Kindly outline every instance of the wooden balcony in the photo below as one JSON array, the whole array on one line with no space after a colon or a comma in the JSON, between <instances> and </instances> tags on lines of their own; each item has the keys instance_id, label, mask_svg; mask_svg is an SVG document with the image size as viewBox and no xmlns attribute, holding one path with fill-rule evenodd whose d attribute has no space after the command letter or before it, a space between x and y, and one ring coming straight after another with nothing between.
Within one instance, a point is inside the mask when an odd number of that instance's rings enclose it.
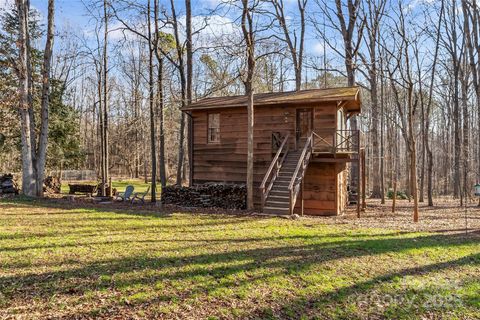
<instances>
[{"instance_id":1,"label":"wooden balcony","mask_svg":"<svg viewBox=\"0 0 480 320\"><path fill-rule=\"evenodd\" d=\"M327 129L323 130L315 130L312 132L313 142L313 155L344 155L359 154L360 150L361 139L359 130L338 130Z\"/></svg>"}]
</instances>

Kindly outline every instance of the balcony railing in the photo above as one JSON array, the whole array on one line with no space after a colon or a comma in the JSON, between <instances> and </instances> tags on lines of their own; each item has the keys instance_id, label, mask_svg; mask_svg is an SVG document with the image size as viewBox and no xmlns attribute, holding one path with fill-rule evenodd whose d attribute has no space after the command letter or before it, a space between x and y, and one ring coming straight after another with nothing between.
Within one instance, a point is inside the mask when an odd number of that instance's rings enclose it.
<instances>
[{"instance_id":1,"label":"balcony railing","mask_svg":"<svg viewBox=\"0 0 480 320\"><path fill-rule=\"evenodd\" d=\"M360 130L331 130L326 129L324 130L315 130L313 133L313 154L319 154L321 153L326 154L352 154L359 153L360 147Z\"/></svg>"}]
</instances>

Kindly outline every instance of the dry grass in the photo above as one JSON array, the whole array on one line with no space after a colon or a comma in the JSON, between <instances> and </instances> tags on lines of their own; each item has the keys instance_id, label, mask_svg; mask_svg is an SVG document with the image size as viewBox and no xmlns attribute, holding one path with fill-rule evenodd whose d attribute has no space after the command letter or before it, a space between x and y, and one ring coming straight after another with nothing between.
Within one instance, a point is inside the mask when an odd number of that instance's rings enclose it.
<instances>
[{"instance_id":1,"label":"dry grass","mask_svg":"<svg viewBox=\"0 0 480 320\"><path fill-rule=\"evenodd\" d=\"M435 207L429 207L424 203L419 203L419 223L413 223L413 203L406 200L397 200L396 212L392 214L392 201L387 199L386 204L382 205L379 200L367 200L367 211L361 213L361 219L356 219L356 211L350 208L344 216L330 219L330 223L340 222L349 224L350 226L394 229L408 231L458 232L465 232L466 227L469 232L476 231L480 231L480 208L477 202L469 202L466 209L463 207L459 207L459 202L446 198L439 198L434 201Z\"/></svg>"},{"instance_id":2,"label":"dry grass","mask_svg":"<svg viewBox=\"0 0 480 320\"><path fill-rule=\"evenodd\" d=\"M380 319L387 318L476 319L480 311L480 237L474 230L479 228L480 210L472 206L468 211L471 234L464 235L463 210L456 209L451 202L439 203L439 207L431 210L422 209L421 223L413 225L408 202L400 202L396 215L389 214L389 208L374 201L361 219L353 218L353 211L339 218L304 218L293 220L248 215L184 213L171 207L159 213L158 208L147 206L117 206L106 207L77 203L76 207L61 201L2 200L0 206L0 318L36 319L41 318L94 318L117 319L159 318L170 319L278 319Z\"/></svg>"}]
</instances>

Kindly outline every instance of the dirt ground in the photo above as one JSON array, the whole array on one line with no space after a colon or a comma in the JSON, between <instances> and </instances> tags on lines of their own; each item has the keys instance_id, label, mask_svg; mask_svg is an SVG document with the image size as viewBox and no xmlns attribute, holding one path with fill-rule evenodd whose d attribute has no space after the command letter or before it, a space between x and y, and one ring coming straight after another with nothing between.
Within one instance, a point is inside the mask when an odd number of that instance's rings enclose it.
<instances>
[{"instance_id":1,"label":"dirt ground","mask_svg":"<svg viewBox=\"0 0 480 320\"><path fill-rule=\"evenodd\" d=\"M466 208L459 205L459 201L444 197L434 199L434 207L428 207L426 203L419 203L419 223L413 223L413 201L403 200L397 200L395 213L392 213L392 200L387 200L385 204L381 204L380 200L374 199L367 199L367 208L365 212L361 212L361 219L356 218L356 208L350 207L343 216L326 218L334 223L344 223L362 227L394 229L405 231L427 231L453 233L467 232L480 232L480 208L477 202L469 202Z\"/></svg>"}]
</instances>

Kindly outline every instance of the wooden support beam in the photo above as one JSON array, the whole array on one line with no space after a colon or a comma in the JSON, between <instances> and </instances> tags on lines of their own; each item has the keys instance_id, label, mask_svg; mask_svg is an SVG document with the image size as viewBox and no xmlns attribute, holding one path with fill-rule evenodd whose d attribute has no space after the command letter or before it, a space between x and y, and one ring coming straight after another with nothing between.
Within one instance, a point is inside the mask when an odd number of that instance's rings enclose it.
<instances>
[{"instance_id":1,"label":"wooden support beam","mask_svg":"<svg viewBox=\"0 0 480 320\"><path fill-rule=\"evenodd\" d=\"M362 193L362 211L365 211L366 209L366 181L365 158L365 149L361 149L360 155L361 161L361 165L362 179L361 177L362 183L362 189L361 187Z\"/></svg>"},{"instance_id":2,"label":"wooden support beam","mask_svg":"<svg viewBox=\"0 0 480 320\"><path fill-rule=\"evenodd\" d=\"M302 179L301 186L301 214L303 217L304 213L304 179Z\"/></svg>"},{"instance_id":3,"label":"wooden support beam","mask_svg":"<svg viewBox=\"0 0 480 320\"><path fill-rule=\"evenodd\" d=\"M358 159L346 158L313 158L311 161L311 162L316 163L345 163L354 162L358 162Z\"/></svg>"},{"instance_id":4,"label":"wooden support beam","mask_svg":"<svg viewBox=\"0 0 480 320\"><path fill-rule=\"evenodd\" d=\"M356 159L357 160L356 162L358 166L356 181L357 179L357 191L356 189L357 195L357 218L360 218L361 216L360 211L361 213L360 196L360 183L361 165L361 152Z\"/></svg>"}]
</instances>

